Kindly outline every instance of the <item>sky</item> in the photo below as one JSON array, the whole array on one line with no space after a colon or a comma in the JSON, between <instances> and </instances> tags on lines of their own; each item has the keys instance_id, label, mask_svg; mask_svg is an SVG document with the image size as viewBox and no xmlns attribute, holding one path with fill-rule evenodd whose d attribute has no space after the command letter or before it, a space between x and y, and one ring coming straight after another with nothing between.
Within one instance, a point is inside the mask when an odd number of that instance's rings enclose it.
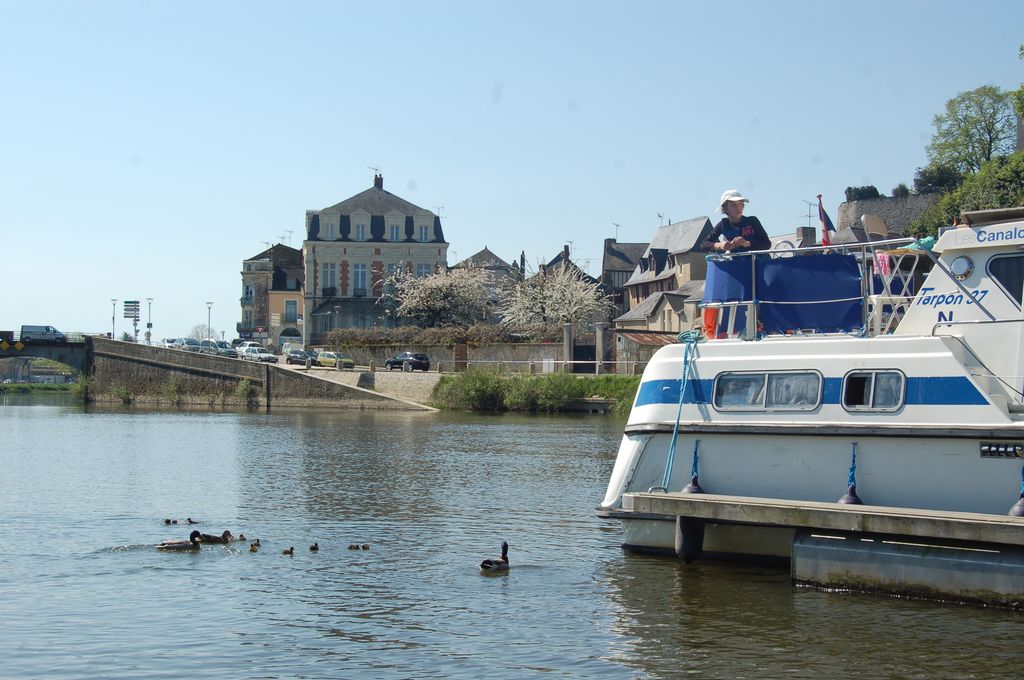
<instances>
[{"instance_id":1,"label":"sky","mask_svg":"<svg viewBox=\"0 0 1024 680\"><path fill-rule=\"evenodd\" d=\"M934 117L954 95L987 84L1014 90L1023 82L1024 2L1009 0L695 2L684 1L522 0L512 3L436 0L421 2L102 1L0 0L0 263L0 331L37 323L87 333L131 330L122 313L122 300L142 300L142 326L151 317L154 338L182 336L208 320L230 340L241 317L241 263L276 242L302 247L305 210L326 208L371 187L378 168L386 190L441 215L451 265L486 247L510 263L524 253L530 270L570 245L572 259L597 276L605 238L649 243L660 225L704 215L717 222L720 193L738 188L771 236L817 225L816 194L834 221L846 187L873 184L885 195L925 165Z\"/></svg>"}]
</instances>

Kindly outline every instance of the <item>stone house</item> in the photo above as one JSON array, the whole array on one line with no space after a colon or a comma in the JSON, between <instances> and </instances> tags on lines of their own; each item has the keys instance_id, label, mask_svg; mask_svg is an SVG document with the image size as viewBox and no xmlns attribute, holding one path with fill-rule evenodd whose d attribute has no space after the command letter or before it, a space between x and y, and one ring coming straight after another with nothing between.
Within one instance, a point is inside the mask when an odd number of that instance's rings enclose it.
<instances>
[{"instance_id":1,"label":"stone house","mask_svg":"<svg viewBox=\"0 0 1024 680\"><path fill-rule=\"evenodd\" d=\"M366 327L392 325L377 304L384 279L402 267L411 276L424 277L447 267L447 247L439 216L383 189L383 175L376 174L373 187L327 208L306 211L306 238L303 244L305 280L303 340L305 344L320 344L327 333L336 328Z\"/></svg>"},{"instance_id":2,"label":"stone house","mask_svg":"<svg viewBox=\"0 0 1024 680\"><path fill-rule=\"evenodd\" d=\"M486 246L481 251L453 265L451 269L474 267L483 271L484 284L488 292L489 301L492 309L491 319L495 318L504 290L523 280L523 271L525 263L525 254L521 254L519 263L508 263L493 253Z\"/></svg>"},{"instance_id":3,"label":"stone house","mask_svg":"<svg viewBox=\"0 0 1024 680\"><path fill-rule=\"evenodd\" d=\"M640 260L650 245L649 243L619 243L615 238L605 238L604 243L600 281L603 289L615 307L612 317L616 317L628 311L625 285L636 269Z\"/></svg>"},{"instance_id":4,"label":"stone house","mask_svg":"<svg viewBox=\"0 0 1024 680\"><path fill-rule=\"evenodd\" d=\"M302 309L304 272L302 251L282 244L275 244L266 250L242 262L242 273L241 321L235 326L241 340L258 340L268 346L279 347L285 342L300 340L303 322Z\"/></svg>"}]
</instances>

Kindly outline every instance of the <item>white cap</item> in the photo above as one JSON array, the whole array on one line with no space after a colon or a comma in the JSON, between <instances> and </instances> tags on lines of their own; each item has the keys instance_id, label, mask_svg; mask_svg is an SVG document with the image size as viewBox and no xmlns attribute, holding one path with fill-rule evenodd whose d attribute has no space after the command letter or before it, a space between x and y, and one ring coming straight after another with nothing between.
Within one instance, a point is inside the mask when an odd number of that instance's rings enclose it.
<instances>
[{"instance_id":1,"label":"white cap","mask_svg":"<svg viewBox=\"0 0 1024 680\"><path fill-rule=\"evenodd\" d=\"M738 190L731 189L726 191L721 195L720 206L724 206L727 201L741 201L746 203L750 200L742 196Z\"/></svg>"}]
</instances>

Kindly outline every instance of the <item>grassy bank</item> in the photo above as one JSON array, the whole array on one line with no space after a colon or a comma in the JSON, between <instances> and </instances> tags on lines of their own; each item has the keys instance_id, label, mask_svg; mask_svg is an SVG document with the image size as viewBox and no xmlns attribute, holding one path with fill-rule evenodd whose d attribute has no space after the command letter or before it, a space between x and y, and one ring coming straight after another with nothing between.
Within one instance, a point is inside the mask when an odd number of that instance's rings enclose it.
<instances>
[{"instance_id":1,"label":"grassy bank","mask_svg":"<svg viewBox=\"0 0 1024 680\"><path fill-rule=\"evenodd\" d=\"M461 374L442 377L434 389L432 399L435 406L443 409L481 411L555 412L563 410L570 402L589 397L596 397L616 400L615 412L623 414L628 413L640 382L640 376L581 376L563 373L539 375L501 375L485 369L472 369Z\"/></svg>"},{"instance_id":2,"label":"grassy bank","mask_svg":"<svg viewBox=\"0 0 1024 680\"><path fill-rule=\"evenodd\" d=\"M48 384L12 383L10 384L0 384L0 393L17 393L40 392L71 392L73 384Z\"/></svg>"}]
</instances>

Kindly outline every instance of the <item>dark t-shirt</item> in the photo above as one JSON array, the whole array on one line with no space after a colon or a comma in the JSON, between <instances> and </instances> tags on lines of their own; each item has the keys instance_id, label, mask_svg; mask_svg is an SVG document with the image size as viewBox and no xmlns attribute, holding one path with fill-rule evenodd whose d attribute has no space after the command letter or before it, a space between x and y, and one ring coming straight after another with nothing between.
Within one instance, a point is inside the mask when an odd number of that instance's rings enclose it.
<instances>
[{"instance_id":1,"label":"dark t-shirt","mask_svg":"<svg viewBox=\"0 0 1024 680\"><path fill-rule=\"evenodd\" d=\"M723 218L713 229L709 236L701 245L701 250L707 252L714 251L714 244L720 242L720 236L724 236L726 241L731 240L737 236L741 236L751 243L750 248L742 247L734 249L730 252L737 252L767 250L771 248L771 242L759 220L755 217L749 216L743 216L737 224L732 224L727 218Z\"/></svg>"}]
</instances>

